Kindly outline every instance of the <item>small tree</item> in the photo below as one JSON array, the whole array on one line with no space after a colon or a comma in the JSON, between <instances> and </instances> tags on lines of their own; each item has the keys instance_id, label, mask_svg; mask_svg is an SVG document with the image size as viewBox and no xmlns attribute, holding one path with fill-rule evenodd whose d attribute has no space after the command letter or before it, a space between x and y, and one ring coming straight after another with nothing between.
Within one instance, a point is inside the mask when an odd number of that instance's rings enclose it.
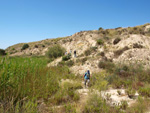
<instances>
[{"instance_id":1,"label":"small tree","mask_svg":"<svg viewBox=\"0 0 150 113\"><path fill-rule=\"evenodd\" d=\"M99 30L103 30L102 26L101 28L100 26Z\"/></svg>"},{"instance_id":2,"label":"small tree","mask_svg":"<svg viewBox=\"0 0 150 113\"><path fill-rule=\"evenodd\" d=\"M6 55L5 50L1 49L0 50L0 55Z\"/></svg>"},{"instance_id":3,"label":"small tree","mask_svg":"<svg viewBox=\"0 0 150 113\"><path fill-rule=\"evenodd\" d=\"M50 47L47 52L46 54L48 57L49 58L56 58L64 55L65 51L65 48L64 48L59 45L55 45L51 47Z\"/></svg>"},{"instance_id":4,"label":"small tree","mask_svg":"<svg viewBox=\"0 0 150 113\"><path fill-rule=\"evenodd\" d=\"M21 50L25 50L25 49L29 48L29 45L27 44L25 44L23 45Z\"/></svg>"}]
</instances>

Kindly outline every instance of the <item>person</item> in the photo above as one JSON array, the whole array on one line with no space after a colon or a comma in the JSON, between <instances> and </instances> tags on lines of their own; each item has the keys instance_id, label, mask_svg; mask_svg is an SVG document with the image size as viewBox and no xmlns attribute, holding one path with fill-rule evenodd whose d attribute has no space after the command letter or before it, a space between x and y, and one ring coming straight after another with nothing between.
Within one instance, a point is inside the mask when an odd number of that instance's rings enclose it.
<instances>
[{"instance_id":1,"label":"person","mask_svg":"<svg viewBox=\"0 0 150 113\"><path fill-rule=\"evenodd\" d=\"M85 71L84 78L84 82L85 88L89 86L90 78L90 71L88 69L86 73Z\"/></svg>"},{"instance_id":2,"label":"person","mask_svg":"<svg viewBox=\"0 0 150 113\"><path fill-rule=\"evenodd\" d=\"M74 57L76 57L76 50L74 50Z\"/></svg>"}]
</instances>

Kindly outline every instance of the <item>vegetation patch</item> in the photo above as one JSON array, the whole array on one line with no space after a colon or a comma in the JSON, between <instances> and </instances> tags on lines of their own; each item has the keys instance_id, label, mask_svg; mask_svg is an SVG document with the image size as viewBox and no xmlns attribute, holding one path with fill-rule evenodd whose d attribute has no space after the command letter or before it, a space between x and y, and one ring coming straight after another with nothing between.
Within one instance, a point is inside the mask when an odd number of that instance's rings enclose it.
<instances>
[{"instance_id":1,"label":"vegetation patch","mask_svg":"<svg viewBox=\"0 0 150 113\"><path fill-rule=\"evenodd\" d=\"M69 60L71 58L71 54L70 53L62 57L62 60L65 61Z\"/></svg>"},{"instance_id":2,"label":"vegetation patch","mask_svg":"<svg viewBox=\"0 0 150 113\"><path fill-rule=\"evenodd\" d=\"M96 52L97 48L98 47L92 47L88 49L83 53L87 56L91 55L92 52Z\"/></svg>"},{"instance_id":3,"label":"vegetation patch","mask_svg":"<svg viewBox=\"0 0 150 113\"><path fill-rule=\"evenodd\" d=\"M98 45L103 45L104 43L105 42L101 39L98 39L97 42Z\"/></svg>"},{"instance_id":4,"label":"vegetation patch","mask_svg":"<svg viewBox=\"0 0 150 113\"><path fill-rule=\"evenodd\" d=\"M51 47L50 47L47 52L46 55L48 58L55 58L63 56L65 52L65 49L59 45L55 45Z\"/></svg>"},{"instance_id":5,"label":"vegetation patch","mask_svg":"<svg viewBox=\"0 0 150 113\"><path fill-rule=\"evenodd\" d=\"M21 50L25 50L25 49L29 48L29 45L27 44L25 44L23 45Z\"/></svg>"},{"instance_id":6,"label":"vegetation patch","mask_svg":"<svg viewBox=\"0 0 150 113\"><path fill-rule=\"evenodd\" d=\"M121 41L121 39L120 38L116 38L113 42L114 46L115 45Z\"/></svg>"},{"instance_id":7,"label":"vegetation patch","mask_svg":"<svg viewBox=\"0 0 150 113\"><path fill-rule=\"evenodd\" d=\"M135 43L133 44L133 48L143 48L143 46L141 44Z\"/></svg>"},{"instance_id":8,"label":"vegetation patch","mask_svg":"<svg viewBox=\"0 0 150 113\"><path fill-rule=\"evenodd\" d=\"M126 45L125 47L121 49L114 52L114 53L116 57L120 56L123 52L129 49Z\"/></svg>"},{"instance_id":9,"label":"vegetation patch","mask_svg":"<svg viewBox=\"0 0 150 113\"><path fill-rule=\"evenodd\" d=\"M106 69L110 71L112 71L115 66L114 63L113 63L109 61L99 61L98 66L100 68Z\"/></svg>"},{"instance_id":10,"label":"vegetation patch","mask_svg":"<svg viewBox=\"0 0 150 113\"><path fill-rule=\"evenodd\" d=\"M0 50L0 56L6 55L6 54L5 50L1 49Z\"/></svg>"},{"instance_id":11,"label":"vegetation patch","mask_svg":"<svg viewBox=\"0 0 150 113\"><path fill-rule=\"evenodd\" d=\"M43 57L0 57L0 86L0 111L5 112L14 112L19 111L24 112L28 111L29 112L38 112L37 105L38 105L38 101L39 99L43 99L45 104L49 103L49 105L51 105L55 103L62 103L72 101L76 101L79 99L79 95L75 92L74 92L76 88L81 88L81 85L77 83L73 84L69 84L69 83L62 89L59 84L61 79L76 79L77 81L77 77L73 74L71 74L67 66L59 67L61 66L47 68L49 67L45 66L47 65L47 59Z\"/></svg>"}]
</instances>

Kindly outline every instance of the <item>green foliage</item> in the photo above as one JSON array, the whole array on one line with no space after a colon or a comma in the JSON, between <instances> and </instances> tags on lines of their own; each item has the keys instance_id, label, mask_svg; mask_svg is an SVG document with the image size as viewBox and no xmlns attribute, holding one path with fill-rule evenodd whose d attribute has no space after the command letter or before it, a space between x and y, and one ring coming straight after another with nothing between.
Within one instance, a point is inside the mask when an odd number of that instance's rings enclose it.
<instances>
[{"instance_id":1,"label":"green foliage","mask_svg":"<svg viewBox=\"0 0 150 113\"><path fill-rule=\"evenodd\" d=\"M93 74L91 78L90 83L91 87L92 87L99 90L99 91L107 89L108 83L107 79L106 81L105 78L108 74L107 72L103 71L101 73Z\"/></svg>"},{"instance_id":2,"label":"green foliage","mask_svg":"<svg viewBox=\"0 0 150 113\"><path fill-rule=\"evenodd\" d=\"M62 60L65 61L69 60L71 58L71 54L70 53L62 57Z\"/></svg>"},{"instance_id":3,"label":"green foliage","mask_svg":"<svg viewBox=\"0 0 150 113\"><path fill-rule=\"evenodd\" d=\"M118 95L121 95L121 91L119 90L117 90Z\"/></svg>"},{"instance_id":4,"label":"green foliage","mask_svg":"<svg viewBox=\"0 0 150 113\"><path fill-rule=\"evenodd\" d=\"M150 104L150 100L147 98L144 99L143 97L139 96L138 97L137 102L131 107L130 107L125 111L128 113L146 113L144 112L148 111Z\"/></svg>"},{"instance_id":5,"label":"green foliage","mask_svg":"<svg viewBox=\"0 0 150 113\"><path fill-rule=\"evenodd\" d=\"M46 54L48 57L49 58L55 58L63 56L65 52L65 49L59 45L55 45L51 47L50 47L47 52Z\"/></svg>"},{"instance_id":6,"label":"green foliage","mask_svg":"<svg viewBox=\"0 0 150 113\"><path fill-rule=\"evenodd\" d=\"M120 42L121 40L118 36L113 42L114 45Z\"/></svg>"},{"instance_id":7,"label":"green foliage","mask_svg":"<svg viewBox=\"0 0 150 113\"><path fill-rule=\"evenodd\" d=\"M148 97L150 97L150 85L146 85L148 86L140 87L138 91L140 95Z\"/></svg>"},{"instance_id":8,"label":"green foliage","mask_svg":"<svg viewBox=\"0 0 150 113\"><path fill-rule=\"evenodd\" d=\"M62 91L59 85L59 81L62 79L70 79L68 78L74 79L75 77L74 75L70 73L69 69L65 66L61 67L51 67L49 68L45 65L47 65L47 59L43 57L30 57L26 58L16 57L3 57L5 58L0 58L0 93L0 101L6 103L1 103L0 110L5 110L5 112L15 112L14 110L16 109L21 110L28 111L29 109L29 112L37 110L37 100L42 98L43 99L48 100L48 98L52 98L52 96ZM73 95L72 100L76 100L78 99L77 94L73 93ZM71 96L71 91L70 94Z\"/></svg>"},{"instance_id":9,"label":"green foliage","mask_svg":"<svg viewBox=\"0 0 150 113\"><path fill-rule=\"evenodd\" d=\"M132 88L130 86L126 91L127 94L129 98L133 98L135 94L136 91Z\"/></svg>"},{"instance_id":10,"label":"green foliage","mask_svg":"<svg viewBox=\"0 0 150 113\"><path fill-rule=\"evenodd\" d=\"M77 89L78 89L82 88L81 84L76 82L73 83L69 82L63 82L62 84L61 82L60 89L61 90L57 91L57 93L53 96L55 97L50 100L50 103L57 104L57 105L60 104L65 103L71 101L78 101L80 98L78 93L74 91Z\"/></svg>"},{"instance_id":11,"label":"green foliage","mask_svg":"<svg viewBox=\"0 0 150 113\"><path fill-rule=\"evenodd\" d=\"M76 110L74 105L72 105L69 103L70 104L66 104L65 107L65 113L76 113Z\"/></svg>"},{"instance_id":12,"label":"green foliage","mask_svg":"<svg viewBox=\"0 0 150 113\"><path fill-rule=\"evenodd\" d=\"M102 28L101 26L98 30L100 31L104 29Z\"/></svg>"},{"instance_id":13,"label":"green foliage","mask_svg":"<svg viewBox=\"0 0 150 113\"><path fill-rule=\"evenodd\" d=\"M98 66L100 68L106 69L110 71L112 71L115 66L114 63L113 63L109 61L99 61Z\"/></svg>"},{"instance_id":14,"label":"green foliage","mask_svg":"<svg viewBox=\"0 0 150 113\"><path fill-rule=\"evenodd\" d=\"M128 106L128 105L127 101L124 100L122 101L121 102L120 108L124 110L126 110Z\"/></svg>"},{"instance_id":15,"label":"green foliage","mask_svg":"<svg viewBox=\"0 0 150 113\"><path fill-rule=\"evenodd\" d=\"M103 45L104 43L105 42L101 39L98 39L97 42L98 45Z\"/></svg>"},{"instance_id":16,"label":"green foliage","mask_svg":"<svg viewBox=\"0 0 150 113\"><path fill-rule=\"evenodd\" d=\"M1 49L0 50L0 56L6 55L5 50Z\"/></svg>"},{"instance_id":17,"label":"green foliage","mask_svg":"<svg viewBox=\"0 0 150 113\"><path fill-rule=\"evenodd\" d=\"M83 113L112 113L110 112L115 113L121 113L121 110L116 107L110 107L106 102L103 98L102 100L102 97L95 93L91 93L93 94L90 94L89 99L87 101L86 105L85 105Z\"/></svg>"},{"instance_id":18,"label":"green foliage","mask_svg":"<svg viewBox=\"0 0 150 113\"><path fill-rule=\"evenodd\" d=\"M25 49L29 48L29 45L27 44L25 44L23 45L21 50L25 50Z\"/></svg>"}]
</instances>

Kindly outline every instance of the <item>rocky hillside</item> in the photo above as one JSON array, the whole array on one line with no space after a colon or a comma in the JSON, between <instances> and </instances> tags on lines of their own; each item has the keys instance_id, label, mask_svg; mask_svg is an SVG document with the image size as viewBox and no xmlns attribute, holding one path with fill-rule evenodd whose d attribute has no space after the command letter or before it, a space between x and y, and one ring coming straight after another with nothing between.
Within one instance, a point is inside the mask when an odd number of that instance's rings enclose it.
<instances>
[{"instance_id":1,"label":"rocky hillside","mask_svg":"<svg viewBox=\"0 0 150 113\"><path fill-rule=\"evenodd\" d=\"M74 59L77 65L76 65L71 68L80 68L77 70L82 70L82 66L83 66L85 70L85 67L90 68L94 68L95 72L98 67L97 65L99 61L103 59L121 63L122 62L142 62L145 66L150 65L150 24L147 24L139 26L124 28L119 27L114 29L107 29L99 28L99 30L83 31L79 32L67 37L52 39L48 39L36 42L34 42L28 43L29 47L23 49L23 47L24 43L14 45L7 48L6 50L10 55L11 56L38 55L40 56L45 54L49 47L54 45L55 44L59 44L63 46L67 51L68 52L76 50L78 58ZM58 63L56 60L54 64L54 61L52 64L54 65ZM56 59L59 61L61 60Z\"/></svg>"}]
</instances>

